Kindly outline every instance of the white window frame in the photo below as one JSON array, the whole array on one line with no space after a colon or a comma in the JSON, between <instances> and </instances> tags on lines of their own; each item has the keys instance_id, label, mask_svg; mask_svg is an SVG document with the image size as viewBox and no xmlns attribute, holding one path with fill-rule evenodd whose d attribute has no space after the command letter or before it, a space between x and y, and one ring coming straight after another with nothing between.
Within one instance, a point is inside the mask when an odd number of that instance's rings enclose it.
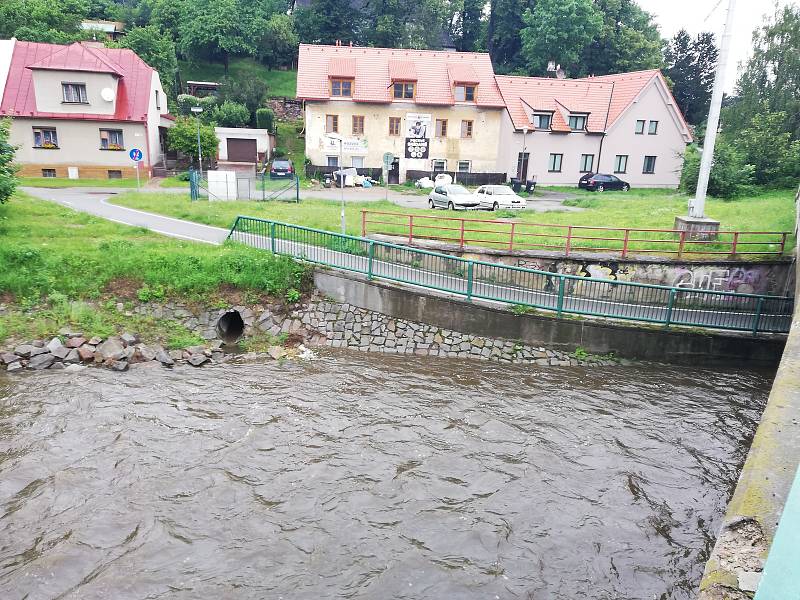
<instances>
[{"instance_id":1,"label":"white window frame","mask_svg":"<svg viewBox=\"0 0 800 600\"><path fill-rule=\"evenodd\" d=\"M586 131L587 124L588 120L588 115L584 114L570 114L568 121L569 126L572 131ZM582 120L582 126L578 127L573 125L573 121L574 119L577 126L578 120Z\"/></svg>"},{"instance_id":2,"label":"white window frame","mask_svg":"<svg viewBox=\"0 0 800 600\"><path fill-rule=\"evenodd\" d=\"M533 118L533 124L534 128L539 129L546 130L550 130L552 125L552 113L534 113ZM547 126L545 127L541 125L541 119L547 118Z\"/></svg>"},{"instance_id":3,"label":"white window frame","mask_svg":"<svg viewBox=\"0 0 800 600\"><path fill-rule=\"evenodd\" d=\"M457 163L457 172L460 173L470 173L471 171L471 160L459 160ZM466 165L466 169L462 169L462 165Z\"/></svg>"},{"instance_id":4,"label":"white window frame","mask_svg":"<svg viewBox=\"0 0 800 600\"><path fill-rule=\"evenodd\" d=\"M337 155L327 155L326 158L326 162L328 167L339 167L339 156Z\"/></svg>"},{"instance_id":5,"label":"white window frame","mask_svg":"<svg viewBox=\"0 0 800 600\"><path fill-rule=\"evenodd\" d=\"M363 169L364 167L364 157L362 156L352 156L351 159L351 167L354 168L359 169ZM361 164L356 164L357 162Z\"/></svg>"},{"instance_id":6,"label":"white window frame","mask_svg":"<svg viewBox=\"0 0 800 600\"><path fill-rule=\"evenodd\" d=\"M434 172L447 172L447 159L431 159L431 170ZM437 168L437 164L441 164L441 168Z\"/></svg>"},{"instance_id":7,"label":"white window frame","mask_svg":"<svg viewBox=\"0 0 800 600\"><path fill-rule=\"evenodd\" d=\"M62 82L62 103L71 104L88 104L88 97L85 83L77 82Z\"/></svg>"}]
</instances>

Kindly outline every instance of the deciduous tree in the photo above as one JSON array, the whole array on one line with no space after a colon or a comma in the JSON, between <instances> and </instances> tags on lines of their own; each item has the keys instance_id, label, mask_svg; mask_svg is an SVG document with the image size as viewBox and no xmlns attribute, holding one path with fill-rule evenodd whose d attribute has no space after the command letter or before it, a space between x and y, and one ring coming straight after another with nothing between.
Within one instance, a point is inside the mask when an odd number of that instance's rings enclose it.
<instances>
[{"instance_id":1,"label":"deciduous tree","mask_svg":"<svg viewBox=\"0 0 800 600\"><path fill-rule=\"evenodd\" d=\"M173 127L168 130L167 138L169 148L183 153L197 160L198 152L198 120L192 117L178 117ZM207 158L216 155L218 149L219 141L215 133L213 125L200 123L200 146L203 156Z\"/></svg>"},{"instance_id":2,"label":"deciduous tree","mask_svg":"<svg viewBox=\"0 0 800 600\"><path fill-rule=\"evenodd\" d=\"M603 24L602 14L596 9L591 0L538 0L532 12L529 8L523 15L524 27L521 32L522 42L522 52L528 72L533 75L545 75L549 59L558 63L570 74L575 75L582 71L580 59L587 46L601 31Z\"/></svg>"},{"instance_id":3,"label":"deciduous tree","mask_svg":"<svg viewBox=\"0 0 800 600\"><path fill-rule=\"evenodd\" d=\"M701 33L693 40L685 30L681 30L674 36L665 50L665 60L667 64L664 74L674 83L672 91L678 105L688 122L699 125L706 119L710 102L718 53L711 33Z\"/></svg>"},{"instance_id":4,"label":"deciduous tree","mask_svg":"<svg viewBox=\"0 0 800 600\"><path fill-rule=\"evenodd\" d=\"M17 168L13 163L15 153L15 149L9 142L11 119L2 119L0 122L0 203L4 203L10 198L14 191L18 182L16 175Z\"/></svg>"},{"instance_id":5,"label":"deciduous tree","mask_svg":"<svg viewBox=\"0 0 800 600\"><path fill-rule=\"evenodd\" d=\"M144 27L134 27L125 35L119 43L119 47L131 49L150 66L158 71L162 85L167 94L174 98L175 94L175 75L177 71L177 63L175 45L169 35L159 30L156 26L149 25Z\"/></svg>"}]
</instances>

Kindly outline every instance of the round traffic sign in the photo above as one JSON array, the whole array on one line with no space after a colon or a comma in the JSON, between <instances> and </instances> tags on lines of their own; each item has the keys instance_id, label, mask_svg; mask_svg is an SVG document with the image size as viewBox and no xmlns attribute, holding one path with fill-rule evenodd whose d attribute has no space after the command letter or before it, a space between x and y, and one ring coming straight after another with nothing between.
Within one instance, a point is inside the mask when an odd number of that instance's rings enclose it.
<instances>
[{"instance_id":1,"label":"round traffic sign","mask_svg":"<svg viewBox=\"0 0 800 600\"><path fill-rule=\"evenodd\" d=\"M137 148L133 148L129 153L130 159L136 162L137 162L141 161L143 157L143 154L141 150Z\"/></svg>"}]
</instances>

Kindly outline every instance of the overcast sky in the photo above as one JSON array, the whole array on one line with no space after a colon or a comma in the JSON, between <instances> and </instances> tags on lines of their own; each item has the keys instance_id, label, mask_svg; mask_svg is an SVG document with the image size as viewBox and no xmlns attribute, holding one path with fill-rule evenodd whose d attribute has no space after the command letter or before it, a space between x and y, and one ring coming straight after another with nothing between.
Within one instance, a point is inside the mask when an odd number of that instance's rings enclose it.
<instances>
[{"instance_id":1,"label":"overcast sky","mask_svg":"<svg viewBox=\"0 0 800 600\"><path fill-rule=\"evenodd\" d=\"M654 15L664 37L670 38L683 27L692 35L705 31L715 32L718 45L721 38L729 0L637 0L642 8ZM728 92L734 88L738 66L740 62L746 61L752 50L752 30L763 22L764 13L773 13L773 0L737 0L735 9L734 32L729 67L726 74L725 88ZM781 5L797 4L796 0L778 0ZM719 3L715 11L713 8Z\"/></svg>"}]
</instances>

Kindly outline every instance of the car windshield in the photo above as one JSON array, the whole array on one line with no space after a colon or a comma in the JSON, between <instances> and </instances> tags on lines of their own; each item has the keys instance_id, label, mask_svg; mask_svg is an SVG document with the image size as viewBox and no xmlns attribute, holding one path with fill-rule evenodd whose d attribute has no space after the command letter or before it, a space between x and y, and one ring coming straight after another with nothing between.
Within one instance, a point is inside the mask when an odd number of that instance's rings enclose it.
<instances>
[{"instance_id":1,"label":"car windshield","mask_svg":"<svg viewBox=\"0 0 800 600\"><path fill-rule=\"evenodd\" d=\"M289 166L289 161L287 160L277 160L273 162L273 167L278 168L285 168Z\"/></svg>"},{"instance_id":2,"label":"car windshield","mask_svg":"<svg viewBox=\"0 0 800 600\"><path fill-rule=\"evenodd\" d=\"M515 195L512 189L511 189L507 187L496 187L498 188L493 188L492 191L493 195Z\"/></svg>"},{"instance_id":3,"label":"car windshield","mask_svg":"<svg viewBox=\"0 0 800 600\"><path fill-rule=\"evenodd\" d=\"M452 185L447 187L448 194L461 195L468 195L472 193L462 186L458 185Z\"/></svg>"}]
</instances>

